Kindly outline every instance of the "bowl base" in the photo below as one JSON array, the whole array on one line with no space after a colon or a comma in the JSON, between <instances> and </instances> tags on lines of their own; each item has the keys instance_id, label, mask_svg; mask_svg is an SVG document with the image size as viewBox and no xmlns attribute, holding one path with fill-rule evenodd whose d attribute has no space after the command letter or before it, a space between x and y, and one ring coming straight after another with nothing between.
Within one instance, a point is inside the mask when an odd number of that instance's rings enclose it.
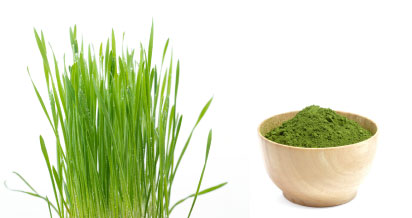
<instances>
[{"instance_id":1,"label":"bowl base","mask_svg":"<svg viewBox=\"0 0 412 218\"><path fill-rule=\"evenodd\" d=\"M321 201L313 199L309 200L305 200L293 195L283 192L284 197L291 202L297 204L304 206L313 207L329 207L336 206L347 203L354 199L357 193L357 192L354 193L345 198L337 200L338 199L336 199L329 201Z\"/></svg>"}]
</instances>

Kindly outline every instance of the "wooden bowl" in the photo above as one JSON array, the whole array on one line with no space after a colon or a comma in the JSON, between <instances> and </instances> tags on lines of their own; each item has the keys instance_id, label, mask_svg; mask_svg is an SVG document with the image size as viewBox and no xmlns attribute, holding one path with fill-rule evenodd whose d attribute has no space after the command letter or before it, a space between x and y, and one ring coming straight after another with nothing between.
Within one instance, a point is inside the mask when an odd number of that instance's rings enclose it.
<instances>
[{"instance_id":1,"label":"wooden bowl","mask_svg":"<svg viewBox=\"0 0 412 218\"><path fill-rule=\"evenodd\" d=\"M372 121L366 118L352 113L338 112L337 113L357 122L363 127L371 132L373 136L366 140L353 144L335 147L319 148L306 148L296 147L280 144L266 139L264 135L287 120L293 118L297 111L274 116L262 122L258 129L258 133L261 139L261 145L265 162L266 169L273 182L283 191L283 195L290 201L302 205L316 207L324 207L340 205L350 201L356 196L358 187L364 177L368 172L375 154L377 141L377 125Z\"/></svg>"}]
</instances>

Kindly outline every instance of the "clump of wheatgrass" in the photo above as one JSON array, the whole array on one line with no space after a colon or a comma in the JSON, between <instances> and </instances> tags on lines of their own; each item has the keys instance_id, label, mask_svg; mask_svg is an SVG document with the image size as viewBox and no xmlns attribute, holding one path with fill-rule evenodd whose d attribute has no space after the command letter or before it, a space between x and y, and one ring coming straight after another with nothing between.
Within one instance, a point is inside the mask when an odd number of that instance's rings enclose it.
<instances>
[{"instance_id":1,"label":"clump of wheatgrass","mask_svg":"<svg viewBox=\"0 0 412 218\"><path fill-rule=\"evenodd\" d=\"M116 52L116 40L113 32L105 48L101 43L97 59L90 45L86 55L82 44L78 46L76 26L70 30L71 46L73 53L73 64L60 70L53 52L54 69L50 68L44 36L35 30L35 37L43 60L44 70L48 93L50 108L49 110L33 82L35 92L55 135L57 156L55 164L50 163L48 152L42 136L40 136L41 149L46 163L54 193L53 200L38 193L20 174L16 173L29 187L30 191L15 190L43 199L47 202L51 218L54 212L61 218L140 218L147 217L154 218L169 217L174 207L188 199L193 199L188 216L189 218L198 196L215 190L225 185L223 183L200 191L211 145L212 133L211 129L207 139L204 164L195 192L187 197L175 203L170 202L173 184L179 166L191 140L194 131L210 106L212 99L208 101L201 111L199 116L181 150L176 150L183 117L177 111L177 100L179 80L179 60L174 71L172 59L167 69L162 71L169 40L165 43L160 70L152 64L153 25L147 50L141 45L138 51L126 49L119 57Z\"/></svg>"}]
</instances>

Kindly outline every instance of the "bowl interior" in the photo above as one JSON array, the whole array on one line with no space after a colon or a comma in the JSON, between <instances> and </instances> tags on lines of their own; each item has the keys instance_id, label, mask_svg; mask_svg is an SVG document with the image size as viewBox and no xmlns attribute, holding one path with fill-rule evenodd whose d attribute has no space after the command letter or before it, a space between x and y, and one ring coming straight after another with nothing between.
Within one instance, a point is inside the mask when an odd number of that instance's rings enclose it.
<instances>
[{"instance_id":1,"label":"bowl interior","mask_svg":"<svg viewBox=\"0 0 412 218\"><path fill-rule=\"evenodd\" d=\"M290 112L277 115L271 117L262 122L260 126L259 127L259 132L262 138L267 133L273 129L279 126L284 122L288 120L293 118L298 112L299 111L292 111L294 112ZM371 120L365 117L355 114L346 112L336 111L339 114L345 117L358 123L364 128L371 132L373 136L374 135L375 135L377 131L377 125Z\"/></svg>"}]
</instances>

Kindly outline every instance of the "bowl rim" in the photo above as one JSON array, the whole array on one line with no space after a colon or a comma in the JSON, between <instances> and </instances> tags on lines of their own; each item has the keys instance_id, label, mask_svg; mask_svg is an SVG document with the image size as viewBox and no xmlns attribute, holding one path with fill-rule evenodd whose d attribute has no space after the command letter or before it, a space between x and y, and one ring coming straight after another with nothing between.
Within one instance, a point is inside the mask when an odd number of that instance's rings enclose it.
<instances>
[{"instance_id":1,"label":"bowl rim","mask_svg":"<svg viewBox=\"0 0 412 218\"><path fill-rule=\"evenodd\" d=\"M257 131L258 129L258 134L261 139L266 141L270 143L271 145L284 147L289 149L306 150L325 150L344 149L350 147L358 146L358 145L362 144L367 141L372 140L377 137L379 130L378 125L372 120L367 117L359 115L354 113L341 111L337 110L333 110L336 112L340 114L347 114L356 116L367 120L373 124L376 128L376 132L370 137L369 138L359 142L351 144L337 146L331 147L324 147L320 148L316 147L315 148L307 147L300 147L291 145L287 145L275 142L270 140L263 136L260 130L263 124L270 119L276 116L293 113L297 113L300 111L293 111L277 114L263 120L259 125Z\"/></svg>"}]
</instances>

